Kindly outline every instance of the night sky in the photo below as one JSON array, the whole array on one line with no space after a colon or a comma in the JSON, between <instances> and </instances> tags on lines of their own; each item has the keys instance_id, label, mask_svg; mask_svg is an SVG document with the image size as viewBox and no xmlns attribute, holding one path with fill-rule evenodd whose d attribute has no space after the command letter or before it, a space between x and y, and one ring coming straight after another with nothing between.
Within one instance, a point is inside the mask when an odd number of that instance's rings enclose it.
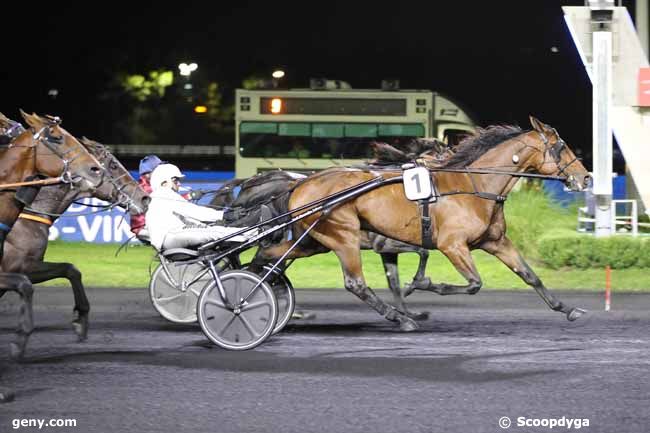
<instances>
[{"instance_id":1,"label":"night sky","mask_svg":"<svg viewBox=\"0 0 650 433\"><path fill-rule=\"evenodd\" d=\"M77 135L86 135L103 141L100 123L104 110L101 95L116 72L140 73L163 67L177 71L176 65L184 60L199 63L197 74L219 82L230 96L243 78L254 73L269 74L276 67L285 68L288 87L307 87L310 76L344 80L356 88L378 88L383 78L399 78L402 88L427 88L447 94L469 108L480 124L515 123L528 127L527 114L533 114L556 128L570 145L587 149L591 147L591 86L564 23L561 5L584 5L584 1L524 0L517 1L393 2L280 2L175 2L173 7L161 2L88 2L84 8L67 2L54 2L34 9L27 3L2 8L2 32L3 50L1 74L3 87L0 111L17 119L18 108L62 116L66 128ZM54 101L47 94L49 88L57 88L60 93ZM633 2L623 2L633 13Z\"/></svg>"}]
</instances>

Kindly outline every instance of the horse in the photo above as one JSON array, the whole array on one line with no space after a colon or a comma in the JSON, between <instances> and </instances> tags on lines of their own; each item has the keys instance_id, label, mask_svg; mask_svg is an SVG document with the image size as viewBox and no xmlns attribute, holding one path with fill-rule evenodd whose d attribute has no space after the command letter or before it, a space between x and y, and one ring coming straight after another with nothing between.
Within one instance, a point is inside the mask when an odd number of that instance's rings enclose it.
<instances>
[{"instance_id":1,"label":"horse","mask_svg":"<svg viewBox=\"0 0 650 433\"><path fill-rule=\"evenodd\" d=\"M271 215L279 213L278 207L282 207L282 203L277 203L278 199L285 198L297 183L307 176L301 174L283 171L269 171L248 179L235 179L226 183L218 190L211 203L212 206L220 207L230 210L226 214L232 225L239 226L251 225L260 221L260 207L271 206ZM361 249L371 250L380 255L388 284L397 308L415 320L426 320L429 313L412 311L407 307L401 289L398 266L398 254L412 252L418 254L419 262L416 273L408 286L421 285L426 282L425 274L429 253L426 249L395 240L371 231L361 231ZM394 147L387 143L374 141L370 143L374 158L366 166L394 167L420 157L433 166L449 159L454 153L454 149L445 143L433 138L418 138L410 141L400 148Z\"/></svg>"},{"instance_id":2,"label":"horse","mask_svg":"<svg viewBox=\"0 0 650 433\"><path fill-rule=\"evenodd\" d=\"M62 181L70 184L81 191L93 191L102 183L104 171L97 159L87 152L80 142L60 126L61 120L55 117L42 117L35 114L29 115L21 110L21 114L31 128L21 133L4 148L0 150L0 213L0 260L2 257L4 240L25 204L33 198L37 190L31 186L17 191L8 185L38 176L58 177ZM20 315L16 341L10 344L10 355L14 358L22 357L27 340L33 329L32 306L33 287L27 277L21 274L11 273L4 275L0 282L0 293L10 290L16 291L20 298Z\"/></svg>"},{"instance_id":3,"label":"horse","mask_svg":"<svg viewBox=\"0 0 650 433\"><path fill-rule=\"evenodd\" d=\"M52 117L41 117L34 114L30 115L21 111L22 116L31 128L22 132L0 151L0 182L7 184L27 180L39 175L44 176L57 177L73 185L81 191L93 191L103 180L103 171L99 162L71 135L60 126L60 119ZM26 201L32 198L36 191L36 188L25 188L21 192L30 198L19 196L14 200L15 188L0 187L0 203L4 204L0 212L0 258L2 254L2 243Z\"/></svg>"},{"instance_id":4,"label":"horse","mask_svg":"<svg viewBox=\"0 0 650 433\"><path fill-rule=\"evenodd\" d=\"M149 197L124 167L107 148L98 142L83 138L79 141L98 159L105 171L105 181L92 193L82 193L66 184L42 187L30 207L22 212L6 240L5 254L0 264L1 271L25 274L33 284L41 283L56 278L67 278L72 286L75 303L73 311L75 315L72 324L80 342L87 339L89 306L82 280L82 273L71 263L53 263L43 261L48 244L49 228L73 201L83 197L91 196L125 208L133 215L145 212Z\"/></svg>"},{"instance_id":5,"label":"horse","mask_svg":"<svg viewBox=\"0 0 650 433\"><path fill-rule=\"evenodd\" d=\"M261 213L264 206L271 207L268 217L279 213L283 205L281 201L287 198L289 194L306 176L301 174L278 170L262 173L248 179L235 179L226 183L217 191L209 205L227 209L225 217L229 224L236 226L244 226L256 224L262 219ZM398 266L398 254L412 252L418 254L419 262L417 270L410 285L421 285L426 282L425 273L429 252L423 248L396 240L371 231L361 231L361 249L371 250L380 255L388 284L397 308L415 320L426 320L429 313L412 311L406 305L401 289ZM416 139L407 144L404 149L398 149L386 143L373 141L370 145L375 158L368 165L390 166L409 161L415 158L424 158L432 163L448 159L454 152L446 144L434 139ZM277 231L274 240L280 240L283 234Z\"/></svg>"},{"instance_id":6,"label":"horse","mask_svg":"<svg viewBox=\"0 0 650 433\"><path fill-rule=\"evenodd\" d=\"M363 276L360 253L362 230L369 230L412 245L429 246L442 252L467 281L466 286L442 283L413 286L408 294L416 289L431 291L442 295L461 294L476 294L483 285L470 253L474 249L481 249L495 256L536 291L552 310L564 313L569 321L574 321L586 312L582 309L565 305L549 292L506 235L506 222L504 214L504 201L521 174L530 173L561 177L570 190L581 191L589 186L590 175L555 129L530 116L532 130L526 131L513 126L490 127L465 142L446 163L430 168L430 178L439 191L437 202L424 204L431 217L430 237L423 238L421 211L418 203L407 200L402 185L396 183L386 184L356 197L329 210L327 214L315 213L292 225L293 239L297 239L311 224L316 224L301 244L285 256L289 259L332 251L337 255L343 271L345 288L387 319L398 322L401 330L410 332L419 326L404 313L380 299L367 285ZM288 202L288 210L296 209L321 198L369 180L379 178L389 179L403 174L398 170L367 170L355 168L333 168L316 174L301 182L291 193ZM279 258L294 245L292 239L258 251L253 262L261 264Z\"/></svg>"}]
</instances>

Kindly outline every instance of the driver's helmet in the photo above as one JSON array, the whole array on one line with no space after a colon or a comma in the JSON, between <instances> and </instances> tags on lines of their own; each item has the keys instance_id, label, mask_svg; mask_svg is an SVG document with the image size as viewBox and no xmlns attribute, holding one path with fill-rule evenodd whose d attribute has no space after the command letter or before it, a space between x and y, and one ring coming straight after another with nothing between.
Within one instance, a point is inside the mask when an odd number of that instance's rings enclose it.
<instances>
[{"instance_id":1,"label":"driver's helmet","mask_svg":"<svg viewBox=\"0 0 650 433\"><path fill-rule=\"evenodd\" d=\"M170 164L162 164L157 166L151 174L150 183L153 191L163 187L162 184L168 182L166 187L171 188L173 183L173 178L183 178L184 176L176 165Z\"/></svg>"},{"instance_id":2,"label":"driver's helmet","mask_svg":"<svg viewBox=\"0 0 650 433\"><path fill-rule=\"evenodd\" d=\"M139 175L141 176L148 173L152 173L155 168L159 165L164 163L158 156L151 154L153 155L148 155L143 158L140 162L139 167Z\"/></svg>"}]
</instances>

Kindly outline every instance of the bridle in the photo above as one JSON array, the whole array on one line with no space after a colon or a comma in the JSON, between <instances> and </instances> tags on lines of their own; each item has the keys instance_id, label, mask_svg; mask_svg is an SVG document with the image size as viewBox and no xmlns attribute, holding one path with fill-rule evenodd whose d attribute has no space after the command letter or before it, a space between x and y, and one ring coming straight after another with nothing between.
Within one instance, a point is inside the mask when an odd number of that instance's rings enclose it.
<instances>
[{"instance_id":1,"label":"bridle","mask_svg":"<svg viewBox=\"0 0 650 433\"><path fill-rule=\"evenodd\" d=\"M117 206L123 207L128 212L132 207L141 213L143 210L135 202L134 197L137 191L137 187L134 187L132 193L128 194L125 190L129 183L124 183L120 185L119 181L128 175L127 171L116 177L112 176L113 167L121 165L115 156L109 152L107 148L100 144L93 144L93 148L98 150L97 156L104 173L109 174L104 178L113 186L112 199L113 203L109 205L96 207L111 208Z\"/></svg>"},{"instance_id":2,"label":"bridle","mask_svg":"<svg viewBox=\"0 0 650 433\"><path fill-rule=\"evenodd\" d=\"M74 178L70 169L70 165L80 154L70 155L75 149L73 147L63 152L60 147L64 140L64 136L56 136L52 135L52 128L59 125L61 121L60 117L46 116L50 122L37 131L32 134L32 143L26 146L16 145L14 141L8 145L8 148L19 147L28 147L33 149L34 167L37 163L38 143L42 144L62 161L63 165L62 171L58 178L63 183L67 183L73 185L81 181L80 177Z\"/></svg>"},{"instance_id":3,"label":"bridle","mask_svg":"<svg viewBox=\"0 0 650 433\"><path fill-rule=\"evenodd\" d=\"M568 167L577 161L579 161L579 158L575 156L572 160L562 166L561 162L562 156L562 151L566 149L567 146L565 141L562 139L554 128L552 128L553 133L558 138L554 145L550 145L549 140L542 132L537 131L545 146L544 153L548 153L553 159L555 163L558 170L558 175L568 178L571 177L565 171Z\"/></svg>"},{"instance_id":4,"label":"bridle","mask_svg":"<svg viewBox=\"0 0 650 433\"><path fill-rule=\"evenodd\" d=\"M107 181L112 185L111 200L111 204L101 205L97 205L85 203L75 200L71 203L83 206L98 209L93 211L83 213L75 214L75 216L85 216L100 213L114 208L118 206L125 208L127 212L133 207L141 214L143 210L135 202L134 197L137 191L137 187L133 187L133 193L130 195L123 190L129 185L119 185L118 181L128 175L128 171L116 177L112 177L113 164L121 165L115 156L110 153L106 147L97 143L92 145L92 150L89 152L96 157L105 174L102 181ZM25 209L40 215L45 215L49 217L58 218L64 215L64 213L55 213L29 207ZM106 159L109 162L105 163Z\"/></svg>"}]
</instances>

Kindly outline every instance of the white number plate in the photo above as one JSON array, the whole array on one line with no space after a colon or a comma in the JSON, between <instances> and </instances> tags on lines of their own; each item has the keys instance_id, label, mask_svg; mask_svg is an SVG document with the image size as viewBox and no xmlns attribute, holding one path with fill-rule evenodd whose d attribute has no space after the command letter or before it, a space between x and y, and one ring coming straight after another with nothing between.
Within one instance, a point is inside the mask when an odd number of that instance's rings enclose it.
<instances>
[{"instance_id":1,"label":"white number plate","mask_svg":"<svg viewBox=\"0 0 650 433\"><path fill-rule=\"evenodd\" d=\"M433 190L429 171L424 167L417 167L408 169L403 172L403 184L406 197L410 200L419 200L428 199L433 196Z\"/></svg>"}]
</instances>

